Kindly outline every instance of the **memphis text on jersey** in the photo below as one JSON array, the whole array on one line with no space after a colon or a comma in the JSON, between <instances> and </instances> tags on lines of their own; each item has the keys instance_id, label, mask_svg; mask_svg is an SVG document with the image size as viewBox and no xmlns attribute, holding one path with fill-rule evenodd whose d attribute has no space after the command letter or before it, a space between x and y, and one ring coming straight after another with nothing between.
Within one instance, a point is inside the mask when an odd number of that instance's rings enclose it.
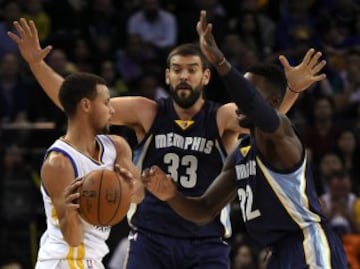
<instances>
[{"instance_id":1,"label":"memphis text on jersey","mask_svg":"<svg viewBox=\"0 0 360 269\"><path fill-rule=\"evenodd\" d=\"M155 149L161 149L171 147L175 147L187 150L202 152L209 155L212 151L214 145L214 141L201 137L192 137L190 136L184 137L176 133L171 132L166 134L159 134L155 136Z\"/></svg>"}]
</instances>

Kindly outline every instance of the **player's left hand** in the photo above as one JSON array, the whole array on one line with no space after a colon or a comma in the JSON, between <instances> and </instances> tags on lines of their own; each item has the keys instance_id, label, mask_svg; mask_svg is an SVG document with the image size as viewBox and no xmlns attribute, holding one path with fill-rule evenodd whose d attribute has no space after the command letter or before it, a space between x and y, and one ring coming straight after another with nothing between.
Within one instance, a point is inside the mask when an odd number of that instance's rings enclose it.
<instances>
[{"instance_id":1,"label":"player's left hand","mask_svg":"<svg viewBox=\"0 0 360 269\"><path fill-rule=\"evenodd\" d=\"M210 63L214 65L216 65L223 60L224 56L222 52L220 50L217 45L214 37L212 33L212 27L213 27L211 23L207 23L206 15L206 11L202 10L200 13L200 17L198 23L197 21L196 29L199 36L199 41L200 47L202 52Z\"/></svg>"},{"instance_id":2,"label":"player's left hand","mask_svg":"<svg viewBox=\"0 0 360 269\"><path fill-rule=\"evenodd\" d=\"M326 78L326 75L322 73L320 75L319 73L326 64L326 60L320 60L322 53L312 48L308 50L300 64L296 66L291 66L288 61L284 55L279 55L279 60L284 68L288 83L288 85L292 91L298 92L302 92L308 88L314 83L322 80Z\"/></svg>"},{"instance_id":3,"label":"player's left hand","mask_svg":"<svg viewBox=\"0 0 360 269\"><path fill-rule=\"evenodd\" d=\"M147 190L159 199L163 201L167 201L176 196L177 189L176 185L171 177L163 172L158 166L153 166L149 169L145 169L142 174L142 180Z\"/></svg>"},{"instance_id":4,"label":"player's left hand","mask_svg":"<svg viewBox=\"0 0 360 269\"><path fill-rule=\"evenodd\" d=\"M115 172L119 174L129 185L131 190L131 202L137 204L141 202L144 198L145 194L144 193L144 186L141 181L141 180L136 178L129 170L119 166L118 164L115 164Z\"/></svg>"}]
</instances>

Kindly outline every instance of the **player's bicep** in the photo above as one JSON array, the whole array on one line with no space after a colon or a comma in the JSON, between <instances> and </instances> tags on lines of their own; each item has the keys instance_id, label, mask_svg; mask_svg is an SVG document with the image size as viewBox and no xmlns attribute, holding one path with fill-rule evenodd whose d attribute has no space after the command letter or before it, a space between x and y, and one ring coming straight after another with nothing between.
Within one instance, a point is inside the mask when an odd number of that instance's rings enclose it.
<instances>
[{"instance_id":1,"label":"player's bicep","mask_svg":"<svg viewBox=\"0 0 360 269\"><path fill-rule=\"evenodd\" d=\"M157 105L155 101L142 97L117 97L115 98L111 98L111 104L115 111L113 116L111 120L112 124L119 125L124 125L135 128L142 128L147 132L150 128L154 118L157 112Z\"/></svg>"},{"instance_id":2,"label":"player's bicep","mask_svg":"<svg viewBox=\"0 0 360 269\"><path fill-rule=\"evenodd\" d=\"M303 156L304 152L304 148L298 136L294 130L291 122L284 114L279 115L280 119L280 125L274 133L265 133L259 130L259 136L256 136L258 147L260 151L266 159L271 164L277 164L274 168L285 169L290 169L297 165L301 160Z\"/></svg>"},{"instance_id":3,"label":"player's bicep","mask_svg":"<svg viewBox=\"0 0 360 269\"><path fill-rule=\"evenodd\" d=\"M52 153L44 163L41 169L41 175L42 183L45 189L50 197L55 208L59 219L63 217L65 210L64 189L69 185L75 180L75 175L74 170L70 162L67 158L62 155L58 153Z\"/></svg>"},{"instance_id":4,"label":"player's bicep","mask_svg":"<svg viewBox=\"0 0 360 269\"><path fill-rule=\"evenodd\" d=\"M113 135L111 137L112 141L113 140L116 147L117 155L116 161L115 161L119 166L129 170L135 177L135 178L139 179L141 175L141 173L139 169L133 164L132 157L132 151L129 145L125 139L119 136Z\"/></svg>"}]
</instances>

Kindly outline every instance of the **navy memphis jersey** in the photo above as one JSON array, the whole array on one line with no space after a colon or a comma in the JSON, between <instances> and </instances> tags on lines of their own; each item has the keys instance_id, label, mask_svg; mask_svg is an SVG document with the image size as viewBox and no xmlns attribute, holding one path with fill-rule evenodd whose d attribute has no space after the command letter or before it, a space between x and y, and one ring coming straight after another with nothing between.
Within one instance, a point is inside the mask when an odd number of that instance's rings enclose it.
<instances>
[{"instance_id":1,"label":"navy memphis jersey","mask_svg":"<svg viewBox=\"0 0 360 269\"><path fill-rule=\"evenodd\" d=\"M239 144L234 153L234 159L239 201L245 228L250 237L262 246L271 246L293 233L299 233L303 235L305 244L304 246L310 257L316 251L325 251L321 246L327 246L327 240L322 225L324 218L320 211L320 205L315 189L314 180L310 166L307 161L305 152L300 164L291 171L281 172L271 168L261 157L256 147L254 139L247 135Z\"/></svg>"},{"instance_id":2,"label":"navy memphis jersey","mask_svg":"<svg viewBox=\"0 0 360 269\"><path fill-rule=\"evenodd\" d=\"M221 171L225 157L225 151L220 138L216 121L216 113L219 106L210 101L205 101L204 106L190 121L181 121L174 110L171 98L158 100L158 113L150 130L140 145L134 152L134 161L141 170L156 165L171 176L177 183L179 191L188 196L198 196L204 193L207 188ZM147 191L144 200L138 205L132 205L128 214L129 223L132 228L182 238L218 237L229 236L231 231L228 215L230 207L226 207L214 221L204 226L199 226L180 217L166 203L159 200Z\"/></svg>"}]
</instances>

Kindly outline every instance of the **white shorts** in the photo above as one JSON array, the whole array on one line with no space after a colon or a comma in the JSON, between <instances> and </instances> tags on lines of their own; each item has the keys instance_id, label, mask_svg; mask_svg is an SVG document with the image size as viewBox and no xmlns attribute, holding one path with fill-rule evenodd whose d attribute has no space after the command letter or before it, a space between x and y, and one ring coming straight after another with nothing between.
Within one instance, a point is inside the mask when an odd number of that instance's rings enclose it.
<instances>
[{"instance_id":1,"label":"white shorts","mask_svg":"<svg viewBox=\"0 0 360 269\"><path fill-rule=\"evenodd\" d=\"M55 260L37 261L36 266L35 264L35 269L105 269L105 268L101 261L97 260L88 259L84 260Z\"/></svg>"}]
</instances>

